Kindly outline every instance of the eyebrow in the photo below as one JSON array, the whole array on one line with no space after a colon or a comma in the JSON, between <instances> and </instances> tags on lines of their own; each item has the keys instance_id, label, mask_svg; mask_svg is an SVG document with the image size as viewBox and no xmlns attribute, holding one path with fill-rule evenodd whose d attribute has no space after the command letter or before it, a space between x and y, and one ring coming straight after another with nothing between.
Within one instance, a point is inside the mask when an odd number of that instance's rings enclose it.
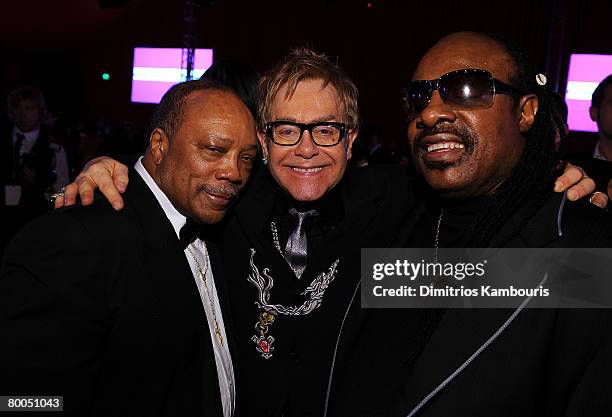
<instances>
[{"instance_id":1,"label":"eyebrow","mask_svg":"<svg viewBox=\"0 0 612 417\"><path fill-rule=\"evenodd\" d=\"M209 138L210 139L220 142L220 145L231 145L233 141L231 139L215 134L211 134L210 133ZM259 149L257 144L254 144L244 147L243 150Z\"/></svg>"},{"instance_id":2,"label":"eyebrow","mask_svg":"<svg viewBox=\"0 0 612 417\"><path fill-rule=\"evenodd\" d=\"M217 134L212 133L208 135L208 137L209 139L221 142L221 144L229 144L231 141L232 140L228 138Z\"/></svg>"},{"instance_id":3,"label":"eyebrow","mask_svg":"<svg viewBox=\"0 0 612 417\"><path fill-rule=\"evenodd\" d=\"M276 120L282 121L286 121L298 123L304 123L306 124L324 122L334 121L338 120L338 116L331 114L327 115L326 115L318 117L307 122L301 122L297 120L299 119L292 117L281 117Z\"/></svg>"}]
</instances>

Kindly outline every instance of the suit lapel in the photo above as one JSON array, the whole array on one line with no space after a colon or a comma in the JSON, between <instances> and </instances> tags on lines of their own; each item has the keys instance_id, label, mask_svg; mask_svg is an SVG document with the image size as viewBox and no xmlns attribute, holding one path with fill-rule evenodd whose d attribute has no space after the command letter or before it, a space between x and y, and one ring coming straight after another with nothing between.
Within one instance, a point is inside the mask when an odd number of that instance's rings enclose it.
<instances>
[{"instance_id":1,"label":"suit lapel","mask_svg":"<svg viewBox=\"0 0 612 417\"><path fill-rule=\"evenodd\" d=\"M156 289L156 293L163 309L169 312L180 310L190 309L202 317L204 313L191 270L174 230L170 222L153 194L137 172L133 171L130 174L130 186L126 192L125 196L131 206L137 213L144 234L144 256L149 260L147 264L151 278L151 283Z\"/></svg>"},{"instance_id":2,"label":"suit lapel","mask_svg":"<svg viewBox=\"0 0 612 417\"><path fill-rule=\"evenodd\" d=\"M159 302L161 313L170 320L169 328L165 328L166 333L159 337L177 337L176 344L168 343L177 356L175 361L179 364L189 359L182 356L187 352L193 355L193 366L201 365L201 377L194 380L202 386L194 391L201 393L202 405L205 415L217 414L222 410L216 366L209 329L201 298L190 267L173 227L153 194L139 174L132 170L130 174L130 184L125 194L126 201L137 214L143 231L142 255L146 266L145 272L150 278L150 283ZM180 343L193 343L194 341L200 346L181 346ZM159 398L164 398L166 393L159 391ZM182 365L174 370L181 373ZM182 378L179 374L175 378Z\"/></svg>"}]
</instances>

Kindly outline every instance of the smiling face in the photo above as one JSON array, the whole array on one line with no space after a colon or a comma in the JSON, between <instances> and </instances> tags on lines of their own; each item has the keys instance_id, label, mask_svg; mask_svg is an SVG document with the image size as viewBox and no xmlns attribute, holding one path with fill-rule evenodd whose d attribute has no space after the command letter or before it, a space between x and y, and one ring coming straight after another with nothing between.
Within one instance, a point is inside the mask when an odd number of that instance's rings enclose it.
<instances>
[{"instance_id":1,"label":"smiling face","mask_svg":"<svg viewBox=\"0 0 612 417\"><path fill-rule=\"evenodd\" d=\"M521 105L516 106L516 99L509 95L499 94L495 96L493 104L488 108L473 110L464 110L444 103L436 89L433 94L429 105L409 122L408 137L415 164L431 187L447 196L461 198L490 194L508 177L521 156L525 145L521 132ZM488 70L495 78L509 84L514 65L501 46L494 41L481 35L466 33L459 33L443 38L422 58L412 80L433 80L449 72L467 68Z\"/></svg>"},{"instance_id":2,"label":"smiling face","mask_svg":"<svg viewBox=\"0 0 612 417\"><path fill-rule=\"evenodd\" d=\"M348 160L351 156L351 146L357 135L357 131L352 131L336 146L322 147L315 144L309 132L304 131L299 143L292 146L284 146L273 143L263 132L259 132L259 139L269 161L269 169L274 179L294 200L302 202L315 201L321 198L339 182L345 171ZM330 84L324 87L321 79L308 79L299 82L292 96L286 99L287 91L286 85L278 91L271 107L270 121L282 120L303 123L311 123L328 121L339 122L346 122L344 115L344 107L340 101L335 88Z\"/></svg>"},{"instance_id":3,"label":"smiling face","mask_svg":"<svg viewBox=\"0 0 612 417\"><path fill-rule=\"evenodd\" d=\"M168 138L162 129L155 129L151 136L149 152L145 158L154 164L154 179L180 213L201 223L210 224L221 221L227 210L247 181L257 153L256 130L253 118L247 107L233 94L218 90L194 91L185 98L182 120L173 138ZM149 169L150 164L144 165Z\"/></svg>"}]
</instances>

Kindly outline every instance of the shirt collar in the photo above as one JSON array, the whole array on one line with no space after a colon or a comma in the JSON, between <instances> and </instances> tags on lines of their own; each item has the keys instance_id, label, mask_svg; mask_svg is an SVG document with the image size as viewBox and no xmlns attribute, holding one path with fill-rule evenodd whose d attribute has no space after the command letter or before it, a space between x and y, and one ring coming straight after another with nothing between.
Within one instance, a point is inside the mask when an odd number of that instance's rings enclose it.
<instances>
[{"instance_id":1,"label":"shirt collar","mask_svg":"<svg viewBox=\"0 0 612 417\"><path fill-rule=\"evenodd\" d=\"M181 214L172 204L168 198L159 187L147 171L141 162L143 157L140 157L134 166L135 169L152 192L162 208L168 219L171 223L178 238L181 229L186 223L186 217Z\"/></svg>"},{"instance_id":2,"label":"shirt collar","mask_svg":"<svg viewBox=\"0 0 612 417\"><path fill-rule=\"evenodd\" d=\"M22 132L17 126L13 126L13 140L14 144L17 138L17 134L20 134L24 136L26 142L34 142L38 139L40 132L40 126L35 129L28 132Z\"/></svg>"}]
</instances>

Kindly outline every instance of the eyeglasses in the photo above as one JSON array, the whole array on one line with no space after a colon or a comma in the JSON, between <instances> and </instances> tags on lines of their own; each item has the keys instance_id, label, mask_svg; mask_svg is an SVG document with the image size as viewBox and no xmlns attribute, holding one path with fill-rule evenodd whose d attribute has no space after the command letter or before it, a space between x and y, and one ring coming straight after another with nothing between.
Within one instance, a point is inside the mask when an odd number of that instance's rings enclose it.
<instances>
[{"instance_id":1,"label":"eyeglasses","mask_svg":"<svg viewBox=\"0 0 612 417\"><path fill-rule=\"evenodd\" d=\"M478 69L464 69L447 73L434 80L419 80L410 82L405 91L404 98L409 118L413 118L427 107L431 99L434 90L438 90L443 101L453 109L462 110L482 109L490 107L493 103L495 94L521 95L519 90L493 77L489 71Z\"/></svg>"},{"instance_id":2,"label":"eyeglasses","mask_svg":"<svg viewBox=\"0 0 612 417\"><path fill-rule=\"evenodd\" d=\"M315 144L323 147L336 145L342 141L350 130L346 124L335 122L321 122L306 124L280 120L266 123L266 134L275 144L283 146L291 146L296 144L301 140L304 131L309 131L312 138Z\"/></svg>"}]
</instances>

